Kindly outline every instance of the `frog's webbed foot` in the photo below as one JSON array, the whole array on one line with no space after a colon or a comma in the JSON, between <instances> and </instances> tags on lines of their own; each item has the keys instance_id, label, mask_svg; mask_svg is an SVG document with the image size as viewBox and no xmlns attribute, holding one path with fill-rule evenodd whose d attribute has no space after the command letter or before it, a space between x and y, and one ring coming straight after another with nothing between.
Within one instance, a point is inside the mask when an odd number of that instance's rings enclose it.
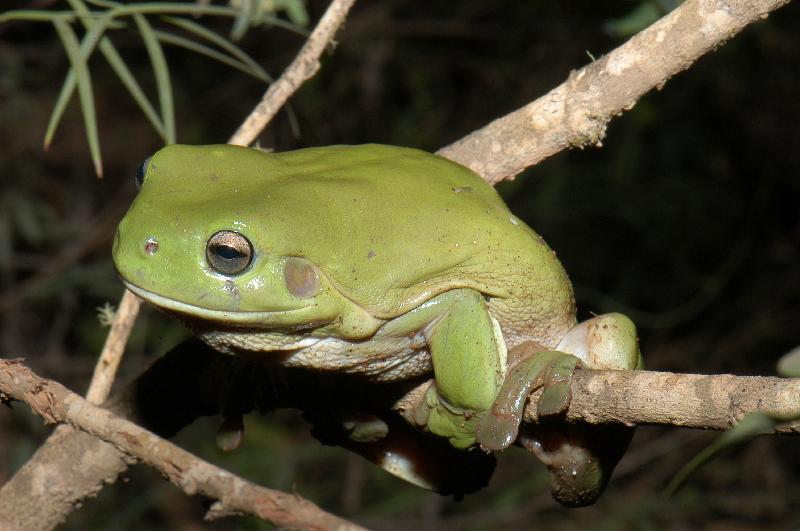
<instances>
[{"instance_id":1,"label":"frog's webbed foot","mask_svg":"<svg viewBox=\"0 0 800 531\"><path fill-rule=\"evenodd\" d=\"M516 440L526 401L531 391L539 387L544 387L543 392L537 404L537 409L540 416L555 415L565 411L571 398L570 386L572 373L581 363L575 356L555 351L550 351L534 343L523 343L509 353L510 368L491 409L486 413L477 428L476 438L481 447L488 451L497 451L507 448Z\"/></svg>"},{"instance_id":2,"label":"frog's webbed foot","mask_svg":"<svg viewBox=\"0 0 800 531\"><path fill-rule=\"evenodd\" d=\"M478 451L466 451L454 448L447 440L414 428L395 413L381 415L341 414L316 416L306 414L306 418L314 423L313 433L322 443L344 447L358 454L399 478L423 488L448 495L452 494L458 499L485 486L493 473L496 461L493 455Z\"/></svg>"},{"instance_id":3,"label":"frog's webbed foot","mask_svg":"<svg viewBox=\"0 0 800 531\"><path fill-rule=\"evenodd\" d=\"M598 498L609 479L615 466L626 450L634 432L634 428L618 425L593 425L581 423L567 424L556 418L544 416L537 425L525 427L518 439L519 443L537 456L549 469L553 497L562 504L569 506L584 506L592 503ZM635 326L628 318L620 314L607 314L595 317L577 325L567 333L558 346L558 350L569 352L580 358L585 365L593 368L616 369L637 369L644 365L639 351ZM539 414L543 414L540 401Z\"/></svg>"},{"instance_id":4,"label":"frog's webbed foot","mask_svg":"<svg viewBox=\"0 0 800 531\"><path fill-rule=\"evenodd\" d=\"M535 426L526 426L519 435L518 443L538 457L547 467L550 474L551 492L554 499L565 506L578 507L589 505L595 502L602 492L609 479L614 468L626 450L634 432L633 428L615 425L561 424L550 423L546 420Z\"/></svg>"}]
</instances>

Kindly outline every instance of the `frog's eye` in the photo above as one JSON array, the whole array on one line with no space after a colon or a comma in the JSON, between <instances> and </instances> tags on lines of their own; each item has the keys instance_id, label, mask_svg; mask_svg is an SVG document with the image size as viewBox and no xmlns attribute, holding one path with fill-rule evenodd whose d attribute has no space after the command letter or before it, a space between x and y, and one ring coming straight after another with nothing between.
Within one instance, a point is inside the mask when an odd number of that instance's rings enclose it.
<instances>
[{"instance_id":1,"label":"frog's eye","mask_svg":"<svg viewBox=\"0 0 800 531\"><path fill-rule=\"evenodd\" d=\"M135 175L135 183L137 191L140 190L143 184L148 165L152 157L149 157L143 161L138 168Z\"/></svg>"},{"instance_id":2,"label":"frog's eye","mask_svg":"<svg viewBox=\"0 0 800 531\"><path fill-rule=\"evenodd\" d=\"M231 276L241 274L250 264L253 257L253 249L249 240L237 232L225 230L221 230L212 235L206 245L206 257L209 264L214 270L222 274Z\"/></svg>"}]
</instances>

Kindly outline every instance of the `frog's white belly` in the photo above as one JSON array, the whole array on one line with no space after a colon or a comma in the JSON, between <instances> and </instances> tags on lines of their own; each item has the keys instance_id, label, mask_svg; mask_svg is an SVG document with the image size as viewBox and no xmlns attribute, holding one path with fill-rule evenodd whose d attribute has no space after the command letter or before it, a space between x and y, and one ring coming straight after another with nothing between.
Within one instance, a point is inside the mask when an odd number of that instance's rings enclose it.
<instances>
[{"instance_id":1,"label":"frog's white belly","mask_svg":"<svg viewBox=\"0 0 800 531\"><path fill-rule=\"evenodd\" d=\"M212 331L198 332L198 337L215 349L223 352L240 355L256 360L277 361L284 366L363 375L372 381L383 382L404 380L430 373L433 369L429 351L421 334L413 336L381 336L362 341L353 341L332 337L322 338L304 334L284 334L265 332Z\"/></svg>"},{"instance_id":2,"label":"frog's white belly","mask_svg":"<svg viewBox=\"0 0 800 531\"><path fill-rule=\"evenodd\" d=\"M373 381L391 381L404 380L432 372L433 368L430 355L427 347L413 348L412 341L407 338L387 338L383 340L372 340L361 342L351 342L336 338L324 338L293 353L282 363L287 366L309 368L359 374L363 374Z\"/></svg>"}]
</instances>

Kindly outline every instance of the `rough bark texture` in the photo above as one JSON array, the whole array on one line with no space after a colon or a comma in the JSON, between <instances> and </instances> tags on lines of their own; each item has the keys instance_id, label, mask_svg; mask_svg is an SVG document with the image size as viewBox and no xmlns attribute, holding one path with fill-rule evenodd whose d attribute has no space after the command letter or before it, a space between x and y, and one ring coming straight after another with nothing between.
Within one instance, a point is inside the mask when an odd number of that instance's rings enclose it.
<instances>
[{"instance_id":1,"label":"rough bark texture","mask_svg":"<svg viewBox=\"0 0 800 531\"><path fill-rule=\"evenodd\" d=\"M732 427L748 413L761 412L780 418L800 417L800 379L752 376L679 374L670 372L579 369L575 372L571 386L572 397L563 417L568 422L586 422L591 424L662 425L713 430L726 430ZM424 395L425 390L433 381L428 381L410 391L395 403L394 408L400 410L412 408ZM538 421L536 405L542 390L532 392L521 422L534 423ZM776 426L775 433L800 434L800 422L789 422Z\"/></svg>"},{"instance_id":2,"label":"rough bark texture","mask_svg":"<svg viewBox=\"0 0 800 531\"><path fill-rule=\"evenodd\" d=\"M130 334L139 311L142 301L126 288L124 292L102 351L96 364L92 379L86 394L86 399L93 404L101 404L108 398Z\"/></svg>"},{"instance_id":3,"label":"rough bark texture","mask_svg":"<svg viewBox=\"0 0 800 531\"><path fill-rule=\"evenodd\" d=\"M790 0L688 0L673 11L600 59L572 73L566 81L537 100L497 120L442 149L437 153L469 167L492 184L513 177L525 169L566 148L600 145L611 119L634 106L640 97L654 88L662 88L668 79L686 69L699 58L730 38L748 25L766 17L768 13L786 4Z\"/></svg>"},{"instance_id":4,"label":"rough bark texture","mask_svg":"<svg viewBox=\"0 0 800 531\"><path fill-rule=\"evenodd\" d=\"M108 480L112 481L127 468L126 456L111 445L91 435L66 426L60 426L14 476L13 481L6 482L0 489L0 528L4 531L35 531L51 529L60 523L84 498L97 495Z\"/></svg>"},{"instance_id":5,"label":"rough bark texture","mask_svg":"<svg viewBox=\"0 0 800 531\"><path fill-rule=\"evenodd\" d=\"M18 360L0 360L0 393L24 401L47 422L68 423L110 444L125 455L138 459L159 471L173 483L190 495L200 494L216 500L209 514L215 516L243 513L253 514L280 527L322 530L356 530L362 528L323 511L312 503L297 496L254 485L220 468L200 460L184 450L129 421L92 404L53 381L40 378ZM53 494L45 481L34 472L29 476L37 483L33 488L49 495ZM116 468L112 470L96 470L97 475L117 474L121 471ZM34 520L34 527L14 526L19 529L46 528ZM77 440L67 435L61 439L75 445ZM4 523L4 530L12 527Z\"/></svg>"},{"instance_id":6,"label":"rough bark texture","mask_svg":"<svg viewBox=\"0 0 800 531\"><path fill-rule=\"evenodd\" d=\"M220 500L211 508L213 517L238 512L252 513L281 525L301 525L313 528L350 526L300 498L256 486L198 459L144 429L113 414L93 406L55 382L39 378L17 360L0 360L0 395L25 401L48 422L65 422L89 433L62 426L30 462L0 492L0 520L6 529L48 529L56 525L72 505L100 490L104 481L113 480L135 457L154 467L189 494L203 494ZM119 399L138 421L168 435L200 416L212 413L233 381L243 411L284 406L304 408L326 403L326 394L337 388L337 404L348 409L366 401L379 409L412 407L423 397L430 380L409 389L400 385L393 390L400 400L368 395L376 392L375 386L344 385L332 375L330 385L316 385L322 378L309 372L258 366L210 351L196 341L162 359L142 376ZM656 424L718 430L728 429L749 412L760 411L786 418L797 415L800 402L800 379L747 376L678 374L665 372L577 370L572 381L572 399L564 415L566 421L591 423ZM537 391L533 393L522 422L536 422ZM800 422L779 423L775 432L800 434ZM179 374L185 377L188 386L175 390ZM265 387L262 382L279 382ZM35 502L47 498L47 503Z\"/></svg>"},{"instance_id":7,"label":"rough bark texture","mask_svg":"<svg viewBox=\"0 0 800 531\"><path fill-rule=\"evenodd\" d=\"M782 418L797 417L800 413L800 379L752 376L679 374L668 372L642 371L577 370L574 376L572 400L566 414L567 420L588 422L593 424L606 423L621 423L630 425L655 424L717 430L729 429L748 413L758 411ZM777 426L776 433L800 434L800 423L792 422ZM534 395L526 410L525 422L536 421L535 401L538 396Z\"/></svg>"}]
</instances>

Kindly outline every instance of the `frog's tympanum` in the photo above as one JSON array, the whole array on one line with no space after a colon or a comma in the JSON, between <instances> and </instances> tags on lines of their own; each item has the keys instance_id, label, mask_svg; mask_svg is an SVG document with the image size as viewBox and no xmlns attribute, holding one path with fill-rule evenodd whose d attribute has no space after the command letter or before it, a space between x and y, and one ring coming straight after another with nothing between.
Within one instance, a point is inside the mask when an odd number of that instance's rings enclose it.
<instances>
[{"instance_id":1,"label":"frog's tympanum","mask_svg":"<svg viewBox=\"0 0 800 531\"><path fill-rule=\"evenodd\" d=\"M578 363L591 368L630 369L642 366L634 326L624 315L608 313L577 324L572 286L554 253L540 237L509 211L494 189L469 169L436 155L413 149L376 145L323 147L276 154L227 145L205 146L174 145L162 149L145 162L137 176L138 196L119 226L113 252L115 265L126 286L141 298L183 319L203 341L219 351L311 370L350 373L377 385L433 374L434 382L417 406L401 413L408 423L446 440L457 449L498 451L516 442L536 453L550 468L554 496L564 504L581 505L595 501L628 441L630 431L623 427L570 425L558 417L568 405L570 376ZM364 445L391 436L384 422L366 419L348 424L354 440ZM549 421L518 433L526 397L534 387L544 387L537 411ZM410 480L436 488L394 460L383 465Z\"/></svg>"}]
</instances>

